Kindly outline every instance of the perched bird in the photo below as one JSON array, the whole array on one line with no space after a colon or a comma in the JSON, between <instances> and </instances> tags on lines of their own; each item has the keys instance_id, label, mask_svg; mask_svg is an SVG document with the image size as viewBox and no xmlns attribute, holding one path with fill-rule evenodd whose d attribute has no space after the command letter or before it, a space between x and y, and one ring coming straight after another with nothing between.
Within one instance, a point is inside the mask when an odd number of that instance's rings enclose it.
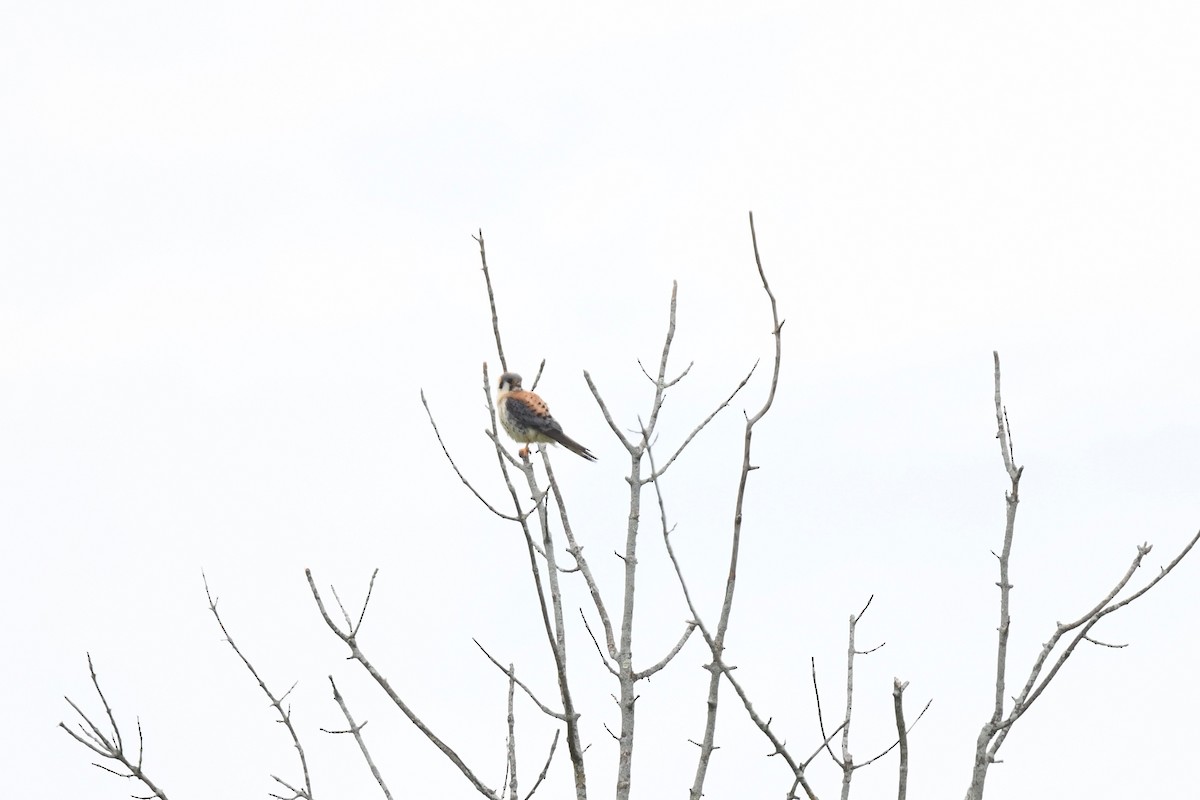
<instances>
[{"instance_id":1,"label":"perched bird","mask_svg":"<svg viewBox=\"0 0 1200 800\"><path fill-rule=\"evenodd\" d=\"M521 375L509 372L500 376L498 388L497 403L500 422L511 438L526 445L518 453L524 459L529 454L528 445L532 443L558 443L589 461L595 461L596 457L586 448L565 435L561 426L551 415L545 402L537 394L521 389Z\"/></svg>"}]
</instances>

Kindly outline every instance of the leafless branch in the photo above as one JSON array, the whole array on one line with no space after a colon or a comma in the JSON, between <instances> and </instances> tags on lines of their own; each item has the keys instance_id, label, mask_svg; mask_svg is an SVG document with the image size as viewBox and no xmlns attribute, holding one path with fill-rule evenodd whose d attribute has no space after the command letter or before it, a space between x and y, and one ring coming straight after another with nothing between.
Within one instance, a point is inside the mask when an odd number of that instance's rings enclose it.
<instances>
[{"instance_id":1,"label":"leafless branch","mask_svg":"<svg viewBox=\"0 0 1200 800\"><path fill-rule=\"evenodd\" d=\"M387 800L392 800L392 796L388 787L373 760L362 736L361 731L367 722L356 723L351 714L331 674L329 678L335 700L342 712L349 726L346 731L325 731L329 733L352 733L367 763L372 774L378 783Z\"/></svg>"},{"instance_id":2,"label":"leafless branch","mask_svg":"<svg viewBox=\"0 0 1200 800\"><path fill-rule=\"evenodd\" d=\"M276 800L304 800L306 797L305 790L294 787L286 781L274 775L271 775L272 779L293 793L289 796L273 793L269 793L270 797L276 798Z\"/></svg>"},{"instance_id":3,"label":"leafless branch","mask_svg":"<svg viewBox=\"0 0 1200 800\"><path fill-rule=\"evenodd\" d=\"M515 677L515 671L511 666L507 669L496 660L474 637L472 640L483 654L512 681L516 683L539 708L545 714L561 721L566 721L566 715L560 712L555 711L543 703L536 697L525 683Z\"/></svg>"},{"instance_id":4,"label":"leafless branch","mask_svg":"<svg viewBox=\"0 0 1200 800\"><path fill-rule=\"evenodd\" d=\"M500 335L496 303L487 263L484 239L481 228L477 236L473 237L479 246L482 268L486 284L497 350L503 373L508 371L507 363L504 354Z\"/></svg>"},{"instance_id":5,"label":"leafless branch","mask_svg":"<svg viewBox=\"0 0 1200 800\"><path fill-rule=\"evenodd\" d=\"M542 770L528 794L526 794L524 800L529 800L533 795L545 779L554 755L561 731L556 730L550 747L548 757Z\"/></svg>"},{"instance_id":6,"label":"leafless branch","mask_svg":"<svg viewBox=\"0 0 1200 800\"><path fill-rule=\"evenodd\" d=\"M544 453L543 462L549 484L549 492L553 494L559 513L559 518L568 544L567 551L575 561L578 569L583 576L597 613L601 621L610 658L617 660L617 651L612 623L597 583L583 553L583 547L576 541L566 508L564 499L549 459Z\"/></svg>"},{"instance_id":7,"label":"leafless branch","mask_svg":"<svg viewBox=\"0 0 1200 800\"><path fill-rule=\"evenodd\" d=\"M430 422L441 449L461 482L468 488L487 509L500 518L510 521L520 521L525 518L535 510L544 497L544 492L535 501L534 506L516 516L506 514L500 511L487 500L482 495L461 472L447 448L441 436L423 391L421 389L420 396Z\"/></svg>"},{"instance_id":8,"label":"leafless branch","mask_svg":"<svg viewBox=\"0 0 1200 800\"><path fill-rule=\"evenodd\" d=\"M1175 568L1200 539L1200 531L1191 539L1171 562L1141 588L1120 600L1115 600L1129 583L1151 548L1148 544L1138 546L1136 554L1125 573L1102 599L1075 621L1059 624L1036 658L1021 692L1015 697L1008 715L1004 714L1006 679L1007 644L1010 623L1009 598L1012 585L1008 579L1015 517L1019 496L1019 482L1024 470L1014 463L1010 422L1001 397L999 354L994 352L994 403L1002 457L1011 485L1006 494L1006 519L1004 545L998 558L1000 570L1000 622L997 645L997 668L992 715L983 725L977 738L971 781L966 794L967 800L982 800L988 766L997 762L997 753L1017 720L1021 718L1057 675L1079 643L1086 640L1099 643L1090 636L1091 630L1105 616L1122 608L1147 592ZM1076 631L1044 676L1043 670L1059 643L1072 631Z\"/></svg>"},{"instance_id":9,"label":"leafless branch","mask_svg":"<svg viewBox=\"0 0 1200 800\"><path fill-rule=\"evenodd\" d=\"M670 388L681 381L690 371L694 365L694 360L674 379L665 382L664 388ZM639 367L647 379L653 384L657 385L656 379L647 372L640 359L637 362Z\"/></svg>"},{"instance_id":10,"label":"leafless branch","mask_svg":"<svg viewBox=\"0 0 1200 800\"><path fill-rule=\"evenodd\" d=\"M97 762L93 762L94 766L120 777L140 781L152 794L143 796L133 795L139 800L149 800L153 798L167 800L167 796L149 777L143 769L144 741L140 717L137 721L138 735L138 754L135 762L125 753L123 739L113 711L100 686L91 657L89 652L87 658L91 681L102 704L112 730L111 734L105 733L68 697L63 697L84 722L77 724L79 733L60 721L59 727L75 740L103 759L118 762L126 771L116 770Z\"/></svg>"},{"instance_id":11,"label":"leafless branch","mask_svg":"<svg viewBox=\"0 0 1200 800\"><path fill-rule=\"evenodd\" d=\"M1098 646L1114 649L1122 649L1128 646L1128 643L1116 644L1108 643L1101 641L1089 636L1082 636L1083 640Z\"/></svg>"},{"instance_id":12,"label":"leafless branch","mask_svg":"<svg viewBox=\"0 0 1200 800\"><path fill-rule=\"evenodd\" d=\"M568 751L574 772L577 800L586 800L586 776L578 723L578 714L575 709L567 671L567 640L555 550L546 503L538 508L537 518L542 534L543 551L547 567L547 579L550 589L550 606L553 616L553 630L547 618L546 630L547 638L555 664L564 716L566 722ZM538 491L532 463L526 462L522 469L531 492ZM538 580L538 589L544 610L547 605ZM548 455L543 449L543 464L549 467Z\"/></svg>"},{"instance_id":13,"label":"leafless branch","mask_svg":"<svg viewBox=\"0 0 1200 800\"><path fill-rule=\"evenodd\" d=\"M656 389L655 397L652 406L648 424L643 430L643 436L656 430L657 418L662 406L663 395L667 387L665 376L670 350L674 339L676 324L677 292L678 284L673 281L670 304L669 323L660 359L660 364L657 379L655 383ZM647 444L647 440L643 437L643 444Z\"/></svg>"},{"instance_id":14,"label":"leafless branch","mask_svg":"<svg viewBox=\"0 0 1200 800\"><path fill-rule=\"evenodd\" d=\"M828 745L828 742L832 739L832 735L826 735L825 727L822 708L819 691L817 675L815 665L815 657L810 658L812 681L816 703L818 718L820 732L826 743L825 747L831 758L839 767L844 767L843 763Z\"/></svg>"},{"instance_id":15,"label":"leafless branch","mask_svg":"<svg viewBox=\"0 0 1200 800\"><path fill-rule=\"evenodd\" d=\"M581 618L590 637L593 642L598 655L602 663L610 674L614 676L618 676L618 672L611 664L609 660L605 655L582 609L579 609Z\"/></svg>"},{"instance_id":16,"label":"leafless branch","mask_svg":"<svg viewBox=\"0 0 1200 800\"><path fill-rule=\"evenodd\" d=\"M679 653L697 627L695 621L687 623L683 633L672 649L658 662L646 669L639 672L634 672L634 681L650 677L662 669Z\"/></svg>"},{"instance_id":17,"label":"leafless branch","mask_svg":"<svg viewBox=\"0 0 1200 800\"><path fill-rule=\"evenodd\" d=\"M505 460L525 475L535 505L536 517L542 532L542 549L537 548L526 517L518 520L525 538L533 577L548 643L554 658L563 710L566 720L568 750L574 774L577 800L586 800L586 774L578 727L578 715L575 711L566 669L566 637L558 579L558 570L548 520L547 505L541 501L545 494L537 485L531 462L527 459L518 462L501 446L498 437L497 415L491 392L491 386L486 362L483 366L484 391L491 422L489 437L493 440L502 474L517 513L521 512L520 502L511 477L505 465ZM498 353L503 369L508 370L502 348L497 312L488 269L483 254L482 232L480 233L481 257L489 298ZM547 579L550 585L550 597L547 601L535 554L541 554L547 566Z\"/></svg>"},{"instance_id":18,"label":"leafless branch","mask_svg":"<svg viewBox=\"0 0 1200 800\"><path fill-rule=\"evenodd\" d=\"M360 649L355 634L352 630L342 630L330 616L321 595L316 586L310 570L306 569L305 574L312 594L322 617L329 629L350 648L350 659L357 661L376 682L390 699L423 735L452 762L480 794L493 800L500 800L500 796L496 791L485 786L454 750L436 735L401 698Z\"/></svg>"},{"instance_id":19,"label":"leafless branch","mask_svg":"<svg viewBox=\"0 0 1200 800\"><path fill-rule=\"evenodd\" d=\"M283 702L292 689L278 698L268 687L255 668L231 637L217 609L217 602L214 598L207 583L206 575L202 571L202 577L210 610L227 642L251 674L279 716L279 720L285 727L297 752L304 778L304 789L296 789L279 779L274 779L295 793L295 797L312 800L312 792L310 775L305 754L297 733L292 723L290 706L285 709Z\"/></svg>"},{"instance_id":20,"label":"leafless branch","mask_svg":"<svg viewBox=\"0 0 1200 800\"><path fill-rule=\"evenodd\" d=\"M607 424L623 445L631 454L635 454L637 451L635 446L628 439L615 422L610 412L592 378L589 372L585 370L584 373L585 380L597 403Z\"/></svg>"},{"instance_id":21,"label":"leafless branch","mask_svg":"<svg viewBox=\"0 0 1200 800\"><path fill-rule=\"evenodd\" d=\"M893 687L894 709L898 737L899 755L898 782L898 800L905 800L907 789L908 765L908 750L907 731L904 720L902 695L904 690L907 686L907 682L902 683L899 679L895 678Z\"/></svg>"},{"instance_id":22,"label":"leafless branch","mask_svg":"<svg viewBox=\"0 0 1200 800\"><path fill-rule=\"evenodd\" d=\"M747 383L752 376L758 365L757 360L744 379L738 384L730 395L710 414L698 425L693 429L676 450L667 460L660 469L650 476L643 479L644 484L655 480L665 472L691 442L712 420L721 411L729 405L734 398Z\"/></svg>"},{"instance_id":23,"label":"leafless branch","mask_svg":"<svg viewBox=\"0 0 1200 800\"><path fill-rule=\"evenodd\" d=\"M744 436L742 465L736 497L729 565L722 608L715 635L711 636L702 628L713 655L713 668L710 676L705 733L698 761L696 777L691 790L691 800L697 800L701 797L708 764L714 745L721 671L714 666L722 663L724 641L732 610L741 540L745 494L749 475L754 468L750 461L754 425L771 409L778 385L782 356L782 344L781 331L783 323L779 318L777 304L764 271L759 251L752 211L749 216L750 229L756 267L765 292L770 302L775 353L772 375L767 397L762 407L753 416L747 417ZM809 791L801 773L797 774L799 784ZM728 679L736 687L736 682L725 672Z\"/></svg>"},{"instance_id":24,"label":"leafless branch","mask_svg":"<svg viewBox=\"0 0 1200 800\"><path fill-rule=\"evenodd\" d=\"M507 783L509 790L510 800L517 800L518 794L518 781L515 736L515 718L514 699L516 681L514 664L510 663L507 672L508 677L507 706L506 725L507 723L506 770L508 776Z\"/></svg>"},{"instance_id":25,"label":"leafless branch","mask_svg":"<svg viewBox=\"0 0 1200 800\"><path fill-rule=\"evenodd\" d=\"M546 364L546 360L543 358L540 362L532 384L531 383L530 389L531 391L536 390L538 384L542 376Z\"/></svg>"},{"instance_id":26,"label":"leafless branch","mask_svg":"<svg viewBox=\"0 0 1200 800\"><path fill-rule=\"evenodd\" d=\"M1019 500L1019 482L1024 469L1015 465L1012 455L1011 440L1006 410L1002 402L1000 362L998 352L994 351L994 402L997 425L997 435L1005 469L1010 479L1010 489L1005 493L1006 507L1006 518L1003 548L999 557L1000 623L998 628L996 674L992 716L983 726L977 739L972 778L967 797L971 800L981 800L987 769L991 762L988 746L1002 720L1006 681L1007 647L1010 626L1009 599L1012 586L1009 580L1009 569L1016 513Z\"/></svg>"}]
</instances>

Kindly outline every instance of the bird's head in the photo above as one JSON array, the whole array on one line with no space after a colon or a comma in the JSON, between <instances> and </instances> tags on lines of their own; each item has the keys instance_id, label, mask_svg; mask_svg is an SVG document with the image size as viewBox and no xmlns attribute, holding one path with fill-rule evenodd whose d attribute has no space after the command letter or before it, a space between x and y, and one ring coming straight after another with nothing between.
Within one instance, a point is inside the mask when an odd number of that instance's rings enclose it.
<instances>
[{"instance_id":1,"label":"bird's head","mask_svg":"<svg viewBox=\"0 0 1200 800\"><path fill-rule=\"evenodd\" d=\"M500 376L498 386L500 392L503 392L521 389L521 384L522 378L518 373L506 372Z\"/></svg>"}]
</instances>

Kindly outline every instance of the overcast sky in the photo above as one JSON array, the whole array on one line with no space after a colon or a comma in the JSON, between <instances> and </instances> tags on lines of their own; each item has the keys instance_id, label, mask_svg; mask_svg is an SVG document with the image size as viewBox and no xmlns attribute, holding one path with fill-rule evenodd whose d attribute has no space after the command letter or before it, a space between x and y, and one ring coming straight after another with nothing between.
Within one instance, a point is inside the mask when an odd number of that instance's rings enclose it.
<instances>
[{"instance_id":1,"label":"overcast sky","mask_svg":"<svg viewBox=\"0 0 1200 800\"><path fill-rule=\"evenodd\" d=\"M335 675L397 797L475 798L469 785L352 664L318 617L302 569L357 604L373 569L381 569L360 643L397 690L494 787L504 776L505 678L475 650L474 636L551 703L556 693L520 533L478 504L446 464L418 398L422 388L459 466L492 503L507 503L486 427L482 364L500 374L474 232L484 230L510 367L531 378L546 358L540 391L568 432L600 456L592 465L559 448L552 455L575 525L611 604L617 604L630 466L582 380L588 369L623 428L648 412L652 389L637 365L658 363L673 280L678 282L678 328L669 373L695 365L664 407L659 447L668 452L763 358L756 377L662 480L676 544L704 613L716 617L724 578L744 416L766 397L770 311L755 274L746 211L754 210L763 261L787 324L777 404L758 428L727 661L797 754L818 745L809 663L815 657L827 714L843 705L846 620L874 595L858 644L887 646L858 661L853 751L859 762L891 743L891 679L907 679L909 709L934 701L911 737L910 798L961 798L994 685L997 573L1007 482L994 433L992 349L1000 350L1017 461L1025 466L1014 556L1010 675L1019 684L1056 621L1074 619L1105 595L1145 540L1155 545L1135 581L1149 580L1200 528L1200 149L1200 11L1194 3L694 3L573 8L560 4L41 3L11 4L0 16L0 595L5 624L0 741L8 796L121 798L140 788L100 771L55 724L73 718L63 694L97 714L84 657L89 651L128 739L141 716L147 771L172 798L259 798L300 774L287 738L205 607L203 569L232 635L276 692L288 689L318 798L378 796L352 740L319 732L344 726L325 677ZM1185 797L1195 790L1200 555L1194 555L1148 596L1100 624L1094 635L1127 648L1082 647L1009 739L989 778L988 797ZM706 655L697 640L640 692L634 797L684 797L703 730ZM577 616L588 595L566 575L570 643L593 797L611 795L619 720L610 683ZM707 798L783 797L791 780L726 686ZM657 662L689 618L645 495L636 666ZM517 700L521 784L531 786L554 730L529 701ZM894 793L894 755L856 776L856 797ZM539 797L566 797L571 775L562 748ZM821 798L837 796L838 774L820 758L811 779Z\"/></svg>"}]
</instances>

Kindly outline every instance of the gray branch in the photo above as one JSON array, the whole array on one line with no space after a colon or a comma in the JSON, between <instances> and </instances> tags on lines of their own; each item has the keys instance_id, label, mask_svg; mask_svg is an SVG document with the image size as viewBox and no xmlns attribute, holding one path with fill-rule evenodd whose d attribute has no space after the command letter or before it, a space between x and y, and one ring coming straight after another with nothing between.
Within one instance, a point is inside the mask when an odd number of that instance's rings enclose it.
<instances>
[{"instance_id":1,"label":"gray branch","mask_svg":"<svg viewBox=\"0 0 1200 800\"><path fill-rule=\"evenodd\" d=\"M478 792L491 800L501 800L500 794L486 786L482 782L450 746L437 736L411 709L378 671L358 646L356 634L352 631L341 629L328 613L322 597L316 586L310 569L306 569L305 574L312 594L322 617L329 629L350 648L350 658L358 662L383 690L389 698L421 733L456 766Z\"/></svg>"},{"instance_id":2,"label":"gray branch","mask_svg":"<svg viewBox=\"0 0 1200 800\"><path fill-rule=\"evenodd\" d=\"M112 732L107 734L97 725L68 697L63 697L83 721L78 724L78 732L60 721L59 726L71 737L104 760L116 761L125 771L116 770L97 762L93 762L94 766L120 777L140 781L152 794L143 796L133 795L138 800L167 800L167 796L150 778L143 769L144 740L140 719L137 720L138 736L138 754L135 762L125 751L123 739L113 711L101 689L91 657L88 652L87 659L91 681L102 704Z\"/></svg>"},{"instance_id":3,"label":"gray branch","mask_svg":"<svg viewBox=\"0 0 1200 800\"><path fill-rule=\"evenodd\" d=\"M331 674L329 678L335 700L342 712L349 727L344 731L324 731L331 734L344 733L352 734L366 761L372 774L378 783L387 800L392 800L392 795L381 774L374 762L363 738L361 732L366 723L356 723L336 685Z\"/></svg>"},{"instance_id":4,"label":"gray branch","mask_svg":"<svg viewBox=\"0 0 1200 800\"><path fill-rule=\"evenodd\" d=\"M313 800L310 775L305 754L291 719L291 707L284 708L283 702L296 684L282 695L278 696L268 687L255 668L231 637L217 609L217 601L212 595L208 585L206 576L202 571L202 577L210 610L227 642L246 667L270 702L271 707L275 709L287 731L297 752L304 779L303 789L293 787L272 774L273 779L293 792L293 796L286 800Z\"/></svg>"}]
</instances>

